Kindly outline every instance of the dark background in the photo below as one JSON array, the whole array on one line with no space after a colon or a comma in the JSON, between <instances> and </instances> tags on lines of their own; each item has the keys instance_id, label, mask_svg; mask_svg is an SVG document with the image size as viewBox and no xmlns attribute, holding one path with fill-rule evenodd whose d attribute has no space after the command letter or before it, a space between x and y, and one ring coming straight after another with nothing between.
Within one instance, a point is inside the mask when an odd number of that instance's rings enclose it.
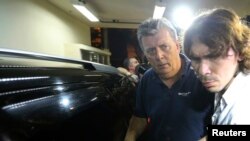
<instances>
[{"instance_id":1,"label":"dark background","mask_svg":"<svg viewBox=\"0 0 250 141\"><path fill-rule=\"evenodd\" d=\"M104 34L104 29L102 28L91 28L91 42L93 47L96 47L100 49L104 49L105 47L104 42L107 42L107 47L110 51L111 53L110 62L112 66L117 67L122 67L123 61L126 57L136 57L141 63L143 60L143 54L139 46L136 33L138 31L135 29L125 29L111 28L107 28L105 29L107 33L108 34Z\"/></svg>"}]
</instances>

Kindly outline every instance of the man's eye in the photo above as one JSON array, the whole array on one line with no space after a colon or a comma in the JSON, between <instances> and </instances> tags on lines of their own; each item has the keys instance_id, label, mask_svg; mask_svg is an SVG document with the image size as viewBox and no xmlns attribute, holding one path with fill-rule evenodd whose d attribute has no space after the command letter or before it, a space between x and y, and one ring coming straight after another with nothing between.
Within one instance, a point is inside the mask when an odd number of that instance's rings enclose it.
<instances>
[{"instance_id":1,"label":"man's eye","mask_svg":"<svg viewBox=\"0 0 250 141\"><path fill-rule=\"evenodd\" d=\"M169 47L165 45L161 45L163 46L160 46L161 50L165 50L169 49Z\"/></svg>"},{"instance_id":2,"label":"man's eye","mask_svg":"<svg viewBox=\"0 0 250 141\"><path fill-rule=\"evenodd\" d=\"M218 59L218 57L214 55L210 55L206 57L205 58L212 61Z\"/></svg>"},{"instance_id":3,"label":"man's eye","mask_svg":"<svg viewBox=\"0 0 250 141\"><path fill-rule=\"evenodd\" d=\"M146 52L149 54L153 54L155 51L155 49L148 49Z\"/></svg>"},{"instance_id":4,"label":"man's eye","mask_svg":"<svg viewBox=\"0 0 250 141\"><path fill-rule=\"evenodd\" d=\"M199 62L201 59L197 57L190 57L191 61L195 62Z\"/></svg>"}]
</instances>

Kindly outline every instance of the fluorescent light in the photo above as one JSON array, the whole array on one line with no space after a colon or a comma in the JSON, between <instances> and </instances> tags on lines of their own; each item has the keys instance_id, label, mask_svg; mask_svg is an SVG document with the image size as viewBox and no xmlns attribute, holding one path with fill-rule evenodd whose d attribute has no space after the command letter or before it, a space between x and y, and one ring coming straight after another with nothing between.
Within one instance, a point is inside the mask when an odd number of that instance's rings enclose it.
<instances>
[{"instance_id":1,"label":"fluorescent light","mask_svg":"<svg viewBox=\"0 0 250 141\"><path fill-rule=\"evenodd\" d=\"M154 19L162 18L165 10L165 7L161 6L159 6L155 5L153 16Z\"/></svg>"},{"instance_id":2,"label":"fluorescent light","mask_svg":"<svg viewBox=\"0 0 250 141\"><path fill-rule=\"evenodd\" d=\"M73 4L74 7L79 11L87 18L92 22L98 22L99 20L96 16L91 13L84 5L79 5Z\"/></svg>"}]
</instances>

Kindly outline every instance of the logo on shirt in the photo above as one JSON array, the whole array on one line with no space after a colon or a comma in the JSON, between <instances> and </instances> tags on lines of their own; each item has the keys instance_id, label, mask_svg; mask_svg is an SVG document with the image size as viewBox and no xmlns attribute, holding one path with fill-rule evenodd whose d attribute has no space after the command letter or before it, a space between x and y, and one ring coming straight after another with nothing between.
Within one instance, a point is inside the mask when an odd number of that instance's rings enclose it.
<instances>
[{"instance_id":1,"label":"logo on shirt","mask_svg":"<svg viewBox=\"0 0 250 141\"><path fill-rule=\"evenodd\" d=\"M192 92L179 92L178 95L181 96L187 96Z\"/></svg>"}]
</instances>

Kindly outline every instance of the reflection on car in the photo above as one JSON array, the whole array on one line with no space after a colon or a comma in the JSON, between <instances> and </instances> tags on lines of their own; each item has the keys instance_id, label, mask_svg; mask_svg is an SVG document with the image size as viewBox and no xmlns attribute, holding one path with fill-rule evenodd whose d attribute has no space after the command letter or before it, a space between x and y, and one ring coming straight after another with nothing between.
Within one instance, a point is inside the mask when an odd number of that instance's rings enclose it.
<instances>
[{"instance_id":1,"label":"reflection on car","mask_svg":"<svg viewBox=\"0 0 250 141\"><path fill-rule=\"evenodd\" d=\"M29 52L20 51L5 49L0 49L0 141L77 141L118 140L122 140L127 128L128 121L133 111L134 97L134 85L125 77L120 75L117 69L111 66L96 63L87 61L71 59Z\"/></svg>"}]
</instances>

